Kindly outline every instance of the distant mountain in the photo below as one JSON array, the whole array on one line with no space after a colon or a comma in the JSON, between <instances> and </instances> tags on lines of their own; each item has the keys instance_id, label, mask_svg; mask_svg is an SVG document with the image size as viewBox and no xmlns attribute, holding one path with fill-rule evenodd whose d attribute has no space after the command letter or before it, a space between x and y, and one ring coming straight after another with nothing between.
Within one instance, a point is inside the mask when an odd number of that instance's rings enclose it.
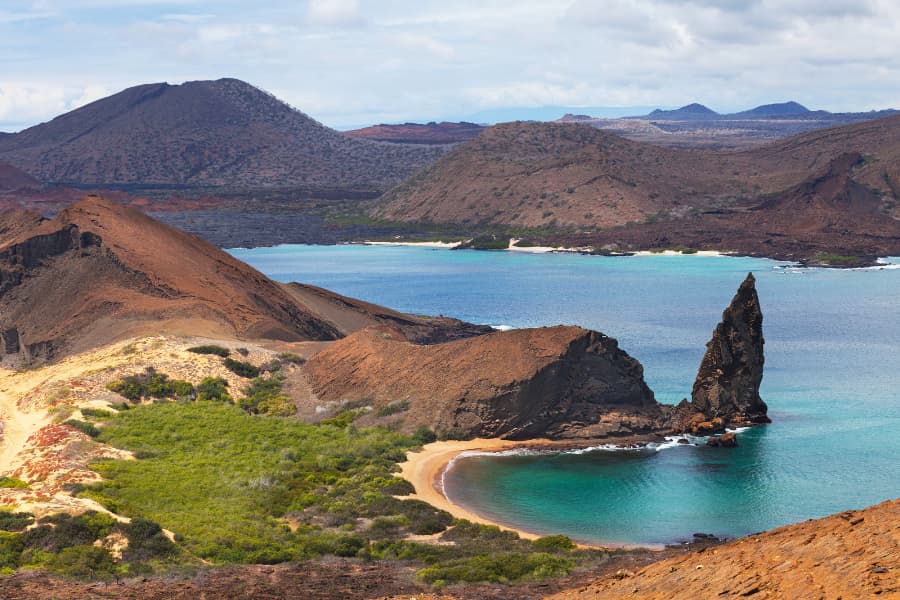
<instances>
[{"instance_id":1,"label":"distant mountain","mask_svg":"<svg viewBox=\"0 0 900 600\"><path fill-rule=\"evenodd\" d=\"M609 132L573 123L514 123L498 125L460 146L429 168L385 194L374 214L387 219L484 226L595 228L601 230L628 225L623 231L639 230L638 225L660 222L651 240L642 235L615 235L636 245L665 244L693 216L744 207L790 189L829 168L831 161L851 151L868 158L847 168L856 184L868 188L881 204L880 217L888 222L900 195L900 115L798 135L741 152L682 150L628 140ZM820 245L830 240L837 247L860 247L863 228L842 223L839 229L822 225L814 237ZM745 223L750 228L740 234L765 238L767 210ZM770 241L772 251L792 240L788 223L784 234ZM699 239L727 241L713 227ZM851 231L851 241L842 240L840 231ZM869 211L860 223L871 224ZM780 216L791 211L779 209Z\"/></svg>"},{"instance_id":2,"label":"distant mountain","mask_svg":"<svg viewBox=\"0 0 900 600\"><path fill-rule=\"evenodd\" d=\"M739 112L729 116L746 116L757 117L776 116L799 115L804 115L813 112L804 106L794 101L790 101L782 103L777 103L762 105L746 111Z\"/></svg>"},{"instance_id":3,"label":"distant mountain","mask_svg":"<svg viewBox=\"0 0 900 600\"><path fill-rule=\"evenodd\" d=\"M467 122L431 122L424 124L413 123L395 124L383 124L342 132L347 136L377 141L414 144L446 144L457 143L474 138L484 130L485 126Z\"/></svg>"},{"instance_id":4,"label":"distant mountain","mask_svg":"<svg viewBox=\"0 0 900 600\"><path fill-rule=\"evenodd\" d=\"M130 184L188 186L222 186L238 188L303 186L383 188L399 181L438 158L445 150L436 147L389 144L350 138L330 129L263 91L234 78L172 85L161 83L136 86L0 140L0 158L29 173L43 182L101 186Z\"/></svg>"},{"instance_id":5,"label":"distant mountain","mask_svg":"<svg viewBox=\"0 0 900 600\"><path fill-rule=\"evenodd\" d=\"M686 118L691 119L714 118L721 116L714 111L703 105L698 103L692 103L677 109L671 110L666 110L656 109L649 114L647 118L666 119L681 119Z\"/></svg>"}]
</instances>

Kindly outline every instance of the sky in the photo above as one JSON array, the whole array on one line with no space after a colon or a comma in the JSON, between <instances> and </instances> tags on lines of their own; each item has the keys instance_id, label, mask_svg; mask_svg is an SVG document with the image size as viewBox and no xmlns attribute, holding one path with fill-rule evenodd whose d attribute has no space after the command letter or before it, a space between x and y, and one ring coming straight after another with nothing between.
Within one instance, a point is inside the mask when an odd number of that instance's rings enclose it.
<instances>
[{"instance_id":1,"label":"sky","mask_svg":"<svg viewBox=\"0 0 900 600\"><path fill-rule=\"evenodd\" d=\"M0 131L16 131L136 84L236 77L268 91L328 125L342 129L374 123L472 118L511 113L500 108L591 107L596 116L605 107L675 107L697 101L723 113L793 99L811 108L853 112L900 106L900 0L82 0L0 0Z\"/></svg>"}]
</instances>

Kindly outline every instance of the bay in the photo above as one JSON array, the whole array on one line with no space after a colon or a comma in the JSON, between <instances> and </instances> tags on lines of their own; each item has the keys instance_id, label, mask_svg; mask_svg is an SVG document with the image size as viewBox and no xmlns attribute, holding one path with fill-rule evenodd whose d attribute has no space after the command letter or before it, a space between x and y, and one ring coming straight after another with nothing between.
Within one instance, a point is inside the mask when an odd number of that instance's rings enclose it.
<instances>
[{"instance_id":1,"label":"bay","mask_svg":"<svg viewBox=\"0 0 900 600\"><path fill-rule=\"evenodd\" d=\"M674 403L688 395L707 341L723 310L749 270L755 273L764 316L766 364L761 394L770 407L773 424L739 433L739 448L732 450L685 446L650 451L472 457L457 460L444 478L449 498L491 519L539 533L564 533L586 542L660 544L688 539L694 531L737 536L900 496L900 268L851 270L801 269L780 262L751 258L695 256L592 257L579 255L435 250L425 248L351 245L347 246L287 246L230 251L276 280L310 283L407 312L446 315L495 326L528 327L568 323L596 329L619 339L620 346L643 363L647 381L661 402Z\"/></svg>"}]
</instances>

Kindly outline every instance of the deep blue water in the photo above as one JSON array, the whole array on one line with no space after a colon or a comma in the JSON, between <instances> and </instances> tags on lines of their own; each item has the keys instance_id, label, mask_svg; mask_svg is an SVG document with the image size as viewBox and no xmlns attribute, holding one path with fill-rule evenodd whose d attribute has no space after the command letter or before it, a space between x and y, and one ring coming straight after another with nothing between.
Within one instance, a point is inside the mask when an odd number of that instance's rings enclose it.
<instances>
[{"instance_id":1,"label":"deep blue water","mask_svg":"<svg viewBox=\"0 0 900 600\"><path fill-rule=\"evenodd\" d=\"M784 264L762 259L686 256L608 258L563 254L535 255L505 252L451 251L396 247L338 246L284 246L231 252L276 279L304 281L408 312L448 315L479 323L522 327L569 323L597 329L619 339L621 347L644 363L646 380L660 401L673 403L687 396L711 331L748 270L754 272L764 314L766 366L761 393L769 405L774 424L741 433L736 450L688 446L655 451L462 458L445 477L449 497L488 517L540 533L566 533L579 540L599 542L664 543L687 539L695 531L735 536L900 497L900 269L839 270L782 268Z\"/></svg>"}]
</instances>

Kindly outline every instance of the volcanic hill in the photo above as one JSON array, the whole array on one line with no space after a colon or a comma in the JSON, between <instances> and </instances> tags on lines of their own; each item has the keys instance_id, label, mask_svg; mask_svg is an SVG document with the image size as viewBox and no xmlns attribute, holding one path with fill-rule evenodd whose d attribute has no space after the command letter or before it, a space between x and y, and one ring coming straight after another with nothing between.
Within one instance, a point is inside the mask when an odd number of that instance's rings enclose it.
<instances>
[{"instance_id":1,"label":"volcanic hill","mask_svg":"<svg viewBox=\"0 0 900 600\"><path fill-rule=\"evenodd\" d=\"M689 238L682 231L705 228L706 236L691 236L690 240L708 240L715 248L773 256L804 248L802 238L793 250L778 247L784 239L799 233L789 221L769 247L764 245L771 236L765 216L776 208L766 201L831 168L832 161L850 152L865 157L851 164L847 174L856 187L867 187L871 200L861 214L850 204L841 221L857 232L876 224L878 235L900 251L900 238L894 238L900 180L900 115L795 136L762 147L736 152L680 150L631 141L614 134L575 124L553 123L512 123L495 126L474 139L459 146L435 164L387 193L373 213L380 217L404 221L426 221L483 227L550 228L600 232L597 236L568 240L597 246L622 241L625 249L674 246ZM859 245L864 238L856 235L852 244L833 227L817 233L818 247ZM724 213L744 211L755 206L757 218L707 218ZM750 227L735 239L727 233ZM611 229L629 225L621 231Z\"/></svg>"},{"instance_id":2,"label":"volcanic hill","mask_svg":"<svg viewBox=\"0 0 900 600\"><path fill-rule=\"evenodd\" d=\"M384 323L404 328L411 337L434 339L486 332L491 328L472 326L450 319L412 317L321 291L314 294L300 286L288 287L273 281L209 243L154 220L133 209L93 195L48 220L28 211L0 213L0 332L3 352L27 361L56 358L67 353L94 347L128 336L156 333L203 335L233 339L334 340L361 327ZM301 299L305 296L318 298L308 306Z\"/></svg>"},{"instance_id":3,"label":"volcanic hill","mask_svg":"<svg viewBox=\"0 0 900 600\"><path fill-rule=\"evenodd\" d=\"M263 91L234 78L211 81L197 81L176 85L159 83L135 86L0 140L0 157L45 183L102 186L132 185L149 186L256 188L287 188L292 186L380 190L407 177L443 154L441 147L399 145L352 139L329 128Z\"/></svg>"}]
</instances>

